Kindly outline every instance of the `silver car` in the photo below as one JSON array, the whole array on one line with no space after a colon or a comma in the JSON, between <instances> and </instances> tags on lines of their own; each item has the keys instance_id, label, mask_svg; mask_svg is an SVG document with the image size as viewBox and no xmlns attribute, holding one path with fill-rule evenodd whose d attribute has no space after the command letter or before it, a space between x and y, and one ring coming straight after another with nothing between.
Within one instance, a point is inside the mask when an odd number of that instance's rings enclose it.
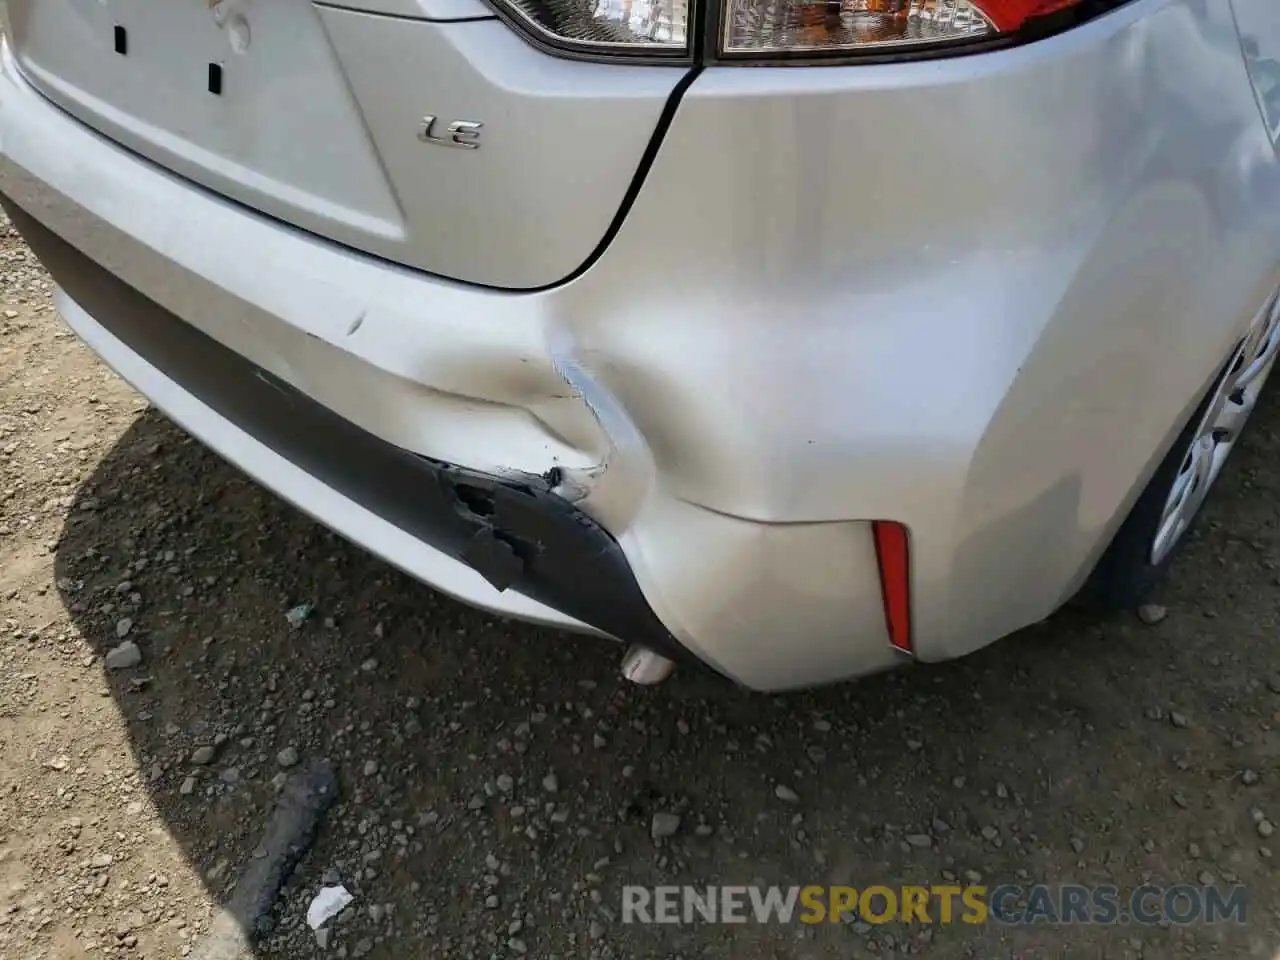
<instances>
[{"instance_id":1,"label":"silver car","mask_svg":"<svg viewBox=\"0 0 1280 960\"><path fill-rule=\"evenodd\" d=\"M94 351L183 427L298 507L436 589L500 614L626 641L625 674L650 683L691 657L754 689L779 690L962 655L1046 616L1077 594L1111 608L1138 603L1169 565L1248 420L1280 345L1280 5L1267 0L9 0L0 78L0 188L9 215L56 278L61 315Z\"/></svg>"}]
</instances>

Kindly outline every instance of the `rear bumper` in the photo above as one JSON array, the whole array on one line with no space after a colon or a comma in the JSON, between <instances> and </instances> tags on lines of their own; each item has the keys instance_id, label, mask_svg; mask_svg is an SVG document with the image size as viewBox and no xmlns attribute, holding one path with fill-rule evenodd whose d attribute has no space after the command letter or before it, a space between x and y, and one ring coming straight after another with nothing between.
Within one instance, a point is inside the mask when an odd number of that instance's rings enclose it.
<instances>
[{"instance_id":1,"label":"rear bumper","mask_svg":"<svg viewBox=\"0 0 1280 960\"><path fill-rule=\"evenodd\" d=\"M631 209L603 256L570 284L520 295L459 285L370 258L249 211L136 157L66 116L29 87L6 58L0 78L0 189L40 224L167 313L388 447L480 476L487 485L559 480L539 495L562 499L608 534L661 627L695 655L748 686L774 690L871 672L898 662L885 629L870 520L898 520L911 530L913 650L924 661L957 656L1051 613L1081 582L1243 326L1274 287L1280 200L1275 154L1257 113L1228 8L1182 0L1141 0L1062 37L982 57L866 68L705 70L686 92ZM66 317L115 368L197 436L314 516L418 577L468 602L516 616L617 634L588 604L521 582L501 592L461 559L453 532L415 531L342 491L328 466L309 466L253 433L109 329L109 319L64 300Z\"/></svg>"},{"instance_id":2,"label":"rear bumper","mask_svg":"<svg viewBox=\"0 0 1280 960\"><path fill-rule=\"evenodd\" d=\"M885 634L869 523L762 524L699 507L665 489L643 433L563 320L583 307L573 286L537 294L507 294L445 282L339 247L245 209L138 158L67 116L30 87L7 56L0 80L0 190L18 210L14 219L55 274L64 318L98 354L184 428L298 507L407 572L459 599L504 615L640 642L670 655L690 653L743 684L768 689L818 682L888 667L899 660ZM493 522L460 499L459 485L474 487L493 500ZM543 550L534 561L518 555L536 539ZM492 526L499 542L473 543ZM524 565L514 571L504 540Z\"/></svg>"},{"instance_id":3,"label":"rear bumper","mask_svg":"<svg viewBox=\"0 0 1280 960\"><path fill-rule=\"evenodd\" d=\"M381 440L347 421L133 290L1 195L0 203L59 286L59 312L87 343L182 425L215 448L233 452L242 467L301 506L312 509L327 496L339 509L324 510L322 518L354 540L386 544L398 532L409 535L407 542L380 550L443 589L523 619L628 638L674 659L688 655L651 612L617 543L594 520L551 491L554 477L498 478L419 456Z\"/></svg>"}]
</instances>

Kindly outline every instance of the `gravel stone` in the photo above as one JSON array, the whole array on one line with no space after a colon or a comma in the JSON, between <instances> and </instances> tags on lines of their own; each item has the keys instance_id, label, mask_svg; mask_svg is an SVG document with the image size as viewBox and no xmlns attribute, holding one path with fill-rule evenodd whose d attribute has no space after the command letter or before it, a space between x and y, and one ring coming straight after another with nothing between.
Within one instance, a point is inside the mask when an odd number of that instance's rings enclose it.
<instances>
[{"instance_id":1,"label":"gravel stone","mask_svg":"<svg viewBox=\"0 0 1280 960\"><path fill-rule=\"evenodd\" d=\"M294 629L300 628L310 617L313 611L313 607L309 604L303 603L290 608L285 615L287 623Z\"/></svg>"},{"instance_id":2,"label":"gravel stone","mask_svg":"<svg viewBox=\"0 0 1280 960\"><path fill-rule=\"evenodd\" d=\"M652 816L650 833L651 837L655 841L674 836L680 828L681 822L681 817L675 813L667 812L657 812Z\"/></svg>"},{"instance_id":3,"label":"gravel stone","mask_svg":"<svg viewBox=\"0 0 1280 960\"><path fill-rule=\"evenodd\" d=\"M141 664L142 660L142 652L133 641L126 641L111 649L106 655L104 661L108 670L121 670L130 669Z\"/></svg>"},{"instance_id":4,"label":"gravel stone","mask_svg":"<svg viewBox=\"0 0 1280 960\"><path fill-rule=\"evenodd\" d=\"M215 759L217 751L216 747L209 745L202 745L194 750L190 757L190 761L193 765L200 766L204 766L210 764Z\"/></svg>"},{"instance_id":5,"label":"gravel stone","mask_svg":"<svg viewBox=\"0 0 1280 960\"><path fill-rule=\"evenodd\" d=\"M1155 625L1166 619L1168 612L1166 607L1156 604L1143 604L1137 608L1137 615L1142 622L1147 625Z\"/></svg>"}]
</instances>

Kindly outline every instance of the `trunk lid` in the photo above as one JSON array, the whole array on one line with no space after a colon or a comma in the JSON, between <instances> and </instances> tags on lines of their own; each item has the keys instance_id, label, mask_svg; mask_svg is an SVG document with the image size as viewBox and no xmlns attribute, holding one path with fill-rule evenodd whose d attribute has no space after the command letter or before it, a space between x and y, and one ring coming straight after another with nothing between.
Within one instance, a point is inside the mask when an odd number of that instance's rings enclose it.
<instances>
[{"instance_id":1,"label":"trunk lid","mask_svg":"<svg viewBox=\"0 0 1280 960\"><path fill-rule=\"evenodd\" d=\"M14 55L30 82L65 110L120 144L200 184L279 219L351 246L444 276L500 287L532 288L560 281L590 258L617 214L683 68L620 66L562 60L536 50L495 19L458 22L418 21L314 4L309 0L8 0Z\"/></svg>"}]
</instances>

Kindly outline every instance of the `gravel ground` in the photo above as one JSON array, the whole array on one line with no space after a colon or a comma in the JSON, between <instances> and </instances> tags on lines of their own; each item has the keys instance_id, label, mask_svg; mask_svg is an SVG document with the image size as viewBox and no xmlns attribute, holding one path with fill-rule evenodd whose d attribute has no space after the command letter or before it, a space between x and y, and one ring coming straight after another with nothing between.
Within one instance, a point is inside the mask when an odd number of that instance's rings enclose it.
<instances>
[{"instance_id":1,"label":"gravel ground","mask_svg":"<svg viewBox=\"0 0 1280 960\"><path fill-rule=\"evenodd\" d=\"M1280 412L1271 401L1159 602L1166 610L1098 621L1067 613L966 660L785 697L753 695L691 668L657 689L632 688L617 678L618 649L599 641L503 622L443 599L320 528L184 436L82 348L55 317L49 279L6 224L0 230L0 957L201 956L201 942L254 854L287 772L326 760L338 779L337 799L276 904L260 957L483 958L1066 957L1275 957L1280 946L1280 898L1268 818L1280 818L1280 678L1275 656L1280 553L1276 535ZM619 923L622 884L960 882L1242 883L1251 891L1247 925L1115 927L865 925L644 927ZM316 890L340 879L355 895L321 951L303 917ZM674 835L653 840L654 814Z\"/></svg>"}]
</instances>

